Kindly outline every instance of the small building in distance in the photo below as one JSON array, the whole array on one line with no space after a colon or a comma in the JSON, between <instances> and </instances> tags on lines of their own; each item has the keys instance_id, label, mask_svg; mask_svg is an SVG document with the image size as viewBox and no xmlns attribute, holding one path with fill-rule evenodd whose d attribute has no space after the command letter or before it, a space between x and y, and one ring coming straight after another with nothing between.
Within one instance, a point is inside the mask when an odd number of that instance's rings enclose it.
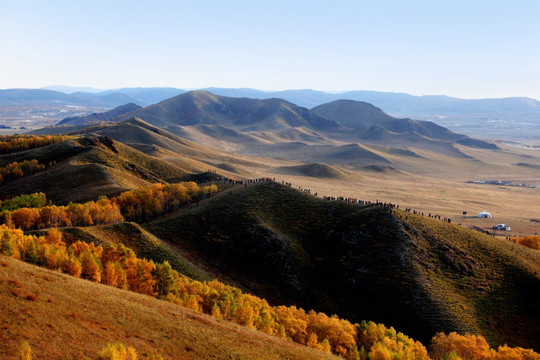
<instances>
[{"instance_id":1,"label":"small building in distance","mask_svg":"<svg viewBox=\"0 0 540 360\"><path fill-rule=\"evenodd\" d=\"M492 218L492 214L486 211L482 211L483 212L479 212L477 215L478 218Z\"/></svg>"}]
</instances>

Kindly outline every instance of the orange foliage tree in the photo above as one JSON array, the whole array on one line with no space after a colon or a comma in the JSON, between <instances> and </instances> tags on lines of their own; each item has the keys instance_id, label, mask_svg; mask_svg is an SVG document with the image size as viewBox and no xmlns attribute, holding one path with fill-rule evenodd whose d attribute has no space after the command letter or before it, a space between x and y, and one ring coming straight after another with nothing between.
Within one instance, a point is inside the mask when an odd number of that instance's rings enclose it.
<instances>
[{"instance_id":1,"label":"orange foliage tree","mask_svg":"<svg viewBox=\"0 0 540 360\"><path fill-rule=\"evenodd\" d=\"M10 163L3 167L0 167L0 183L21 178L21 177L26 176L32 175L36 173L45 169L46 167L45 165L39 164L37 160L33 159L34 160L25 160L21 162L14 162Z\"/></svg>"},{"instance_id":2,"label":"orange foliage tree","mask_svg":"<svg viewBox=\"0 0 540 360\"><path fill-rule=\"evenodd\" d=\"M20 135L8 136L4 135L0 137L0 153L5 154L17 152L49 145L63 141L69 138L69 136L61 135L48 135L38 136L24 135Z\"/></svg>"},{"instance_id":3,"label":"orange foliage tree","mask_svg":"<svg viewBox=\"0 0 540 360\"><path fill-rule=\"evenodd\" d=\"M532 235L534 236L522 237L518 237L514 238L515 242L522 245L536 250L540 250L540 236L536 235Z\"/></svg>"},{"instance_id":4,"label":"orange foliage tree","mask_svg":"<svg viewBox=\"0 0 540 360\"><path fill-rule=\"evenodd\" d=\"M217 191L217 186L213 184L199 188L195 182L182 182L175 184L164 184L158 183L123 193L117 197L110 199L104 196L100 197L97 201L89 201L85 203L71 203L66 206L49 205L45 207L46 199L45 194L40 193L18 197L17 201L8 204L13 210L5 210L0 212L0 221L9 226L26 230L32 230L52 227L75 226L85 226L111 224L122 222L126 219L132 221L144 221L168 211L172 211L193 201L211 195ZM21 207L17 205L26 203L38 205L31 207Z\"/></svg>"}]
</instances>

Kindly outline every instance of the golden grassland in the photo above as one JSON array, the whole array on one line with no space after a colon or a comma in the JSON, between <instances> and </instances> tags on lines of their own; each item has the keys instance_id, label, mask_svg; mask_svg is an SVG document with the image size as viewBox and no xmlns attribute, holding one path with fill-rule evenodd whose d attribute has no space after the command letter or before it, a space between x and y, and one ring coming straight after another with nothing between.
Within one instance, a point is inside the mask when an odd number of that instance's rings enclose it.
<instances>
[{"instance_id":1,"label":"golden grassland","mask_svg":"<svg viewBox=\"0 0 540 360\"><path fill-rule=\"evenodd\" d=\"M34 359L94 359L96 354L108 343L120 342L133 347L143 359L145 354L158 353L165 359L334 359L337 357L238 325L224 321L154 298L90 282L26 264L0 255L0 345L0 358L7 359L14 357L21 343L27 340L34 351Z\"/></svg>"},{"instance_id":2,"label":"golden grassland","mask_svg":"<svg viewBox=\"0 0 540 360\"><path fill-rule=\"evenodd\" d=\"M43 163L56 160L60 165L20 182L10 190L29 193L37 191L30 189L38 183L50 183L50 193L59 194L64 190L53 185L66 185L59 177L71 179L86 186L86 191L80 186L64 194L66 202L86 192L84 201L102 194L109 195L157 181L177 181L188 172L211 170L232 178L251 178L266 176L292 183L296 187L309 188L320 195L353 197L373 201L377 200L395 203L426 213L438 214L468 227L473 225L488 228L500 223L508 224L513 230L502 235L533 235L540 230L540 224L528 221L540 215L540 189L470 184L465 181L497 179L540 185L540 151L502 145L500 150L475 149L455 144L456 150L464 156L449 156L423 149L413 148L395 148L363 143L362 148L389 161L390 168L365 168L354 164L338 166L334 165L308 164L291 160L266 158L228 153L216 149L216 140L212 142L214 149L183 139L136 119L128 123L111 127L105 135L117 138L142 151L137 151L115 140L110 148L99 141L92 152L80 153L89 140L72 140L8 156L10 161L20 161L30 156ZM321 178L309 172L322 166L331 169L340 175ZM483 210L491 212L495 217L491 220L479 220L469 217ZM61 160L72 157L70 164L61 164ZM119 154L114 154L110 149L115 147ZM348 164L347 159L341 159L339 163ZM310 152L310 147L298 151ZM0 162L9 160L3 155ZM467 211L467 217L462 216L462 211ZM519 166L515 164L527 164L531 166ZM294 169L293 173L282 169ZM304 154L300 153L296 157L302 158ZM344 145L336 141L334 145Z\"/></svg>"},{"instance_id":3,"label":"golden grassland","mask_svg":"<svg viewBox=\"0 0 540 360\"><path fill-rule=\"evenodd\" d=\"M269 159L266 163L269 167L261 174L275 179L279 182L283 181L291 183L295 188L310 189L312 194L351 197L371 201L391 202L400 205L400 208L411 208L420 212L435 214L450 218L456 223L469 227L474 225L488 229L497 224L504 223L510 226L513 231L500 233L501 236L530 235L540 231L540 223L531 223L530 219L540 217L540 188L530 188L467 183L468 180L509 180L531 184L540 184L540 170L513 166L518 160L515 155L503 153L502 155L484 150L476 150L474 155L493 162L499 159L500 165L493 165L487 162L453 158L422 151L414 150L429 160L415 159L393 159L399 166L408 170L407 172L390 170L376 171L351 167L344 167L350 176L343 178L320 178L298 174L286 174L274 171L275 168L301 164L290 160ZM476 213L485 210L493 214L493 219L476 219ZM531 161L540 161L540 153L529 150L535 156ZM253 169L253 172L261 173L261 169ZM515 150L510 151L527 152L521 149ZM467 215L462 215L465 210Z\"/></svg>"},{"instance_id":4,"label":"golden grassland","mask_svg":"<svg viewBox=\"0 0 540 360\"><path fill-rule=\"evenodd\" d=\"M502 145L500 150L477 149L459 145L454 146L463 156L449 156L423 149L411 148L392 148L377 145L363 144L361 148L390 161L389 168L367 168L352 164L348 165L322 164L315 163L307 164L298 161L224 153L198 145L190 146L189 161L195 161L200 169L207 163L207 168L233 178L244 178L265 176L292 183L295 187L308 188L320 195L352 197L372 201L391 202L429 214L437 214L469 227L474 225L487 228L500 223L509 224L513 231L502 236L531 235L540 231L540 224L528 221L540 215L540 189L488 185L468 184L467 180L510 180L517 183L540 184L540 151ZM189 159L183 154L158 148L152 155L172 163L184 164ZM313 170L324 167L339 172L339 176L313 176ZM487 221L469 217L483 210L491 212L495 218ZM301 159L305 156L301 152L310 152L310 147L291 155ZM213 144L214 148L220 147L215 142L209 143L203 139L199 139L202 144ZM348 164L347 159L342 159L341 163ZM467 216L463 217L462 212L467 211ZM532 166L517 166L524 163ZM344 145L335 141L335 145Z\"/></svg>"}]
</instances>

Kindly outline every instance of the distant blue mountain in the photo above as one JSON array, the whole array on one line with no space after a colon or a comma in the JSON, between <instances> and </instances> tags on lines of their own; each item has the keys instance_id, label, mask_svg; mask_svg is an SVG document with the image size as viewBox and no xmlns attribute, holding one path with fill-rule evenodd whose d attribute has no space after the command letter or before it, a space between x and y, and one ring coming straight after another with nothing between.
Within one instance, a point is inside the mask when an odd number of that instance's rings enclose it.
<instances>
[{"instance_id":1,"label":"distant blue mountain","mask_svg":"<svg viewBox=\"0 0 540 360\"><path fill-rule=\"evenodd\" d=\"M102 93L97 94L82 92L77 92L69 94L52 90L38 89L9 89L5 90L0 90L0 106L28 105L72 105L94 107L98 107L113 108L128 103L136 103L141 102L129 96L120 92ZM138 105L148 105L146 103Z\"/></svg>"},{"instance_id":2,"label":"distant blue mountain","mask_svg":"<svg viewBox=\"0 0 540 360\"><path fill-rule=\"evenodd\" d=\"M76 92L97 93L102 92L105 90L103 89L99 89L91 87L77 87L58 85L53 85L51 86L47 86L40 89L51 90L65 93L66 94L71 94Z\"/></svg>"},{"instance_id":3,"label":"distant blue mountain","mask_svg":"<svg viewBox=\"0 0 540 360\"><path fill-rule=\"evenodd\" d=\"M339 93L332 93L307 89L297 90L271 91L264 91L247 88L204 88L210 92L217 95L232 97L243 97L259 99L280 98L303 107L310 108L340 99L360 101L370 103L392 115L409 117L422 116L466 116L488 114L540 114L540 101L524 97L517 97L494 99L462 99L445 96L415 96L404 93L395 93L357 90ZM186 90L168 87L146 88L142 87L101 91L97 93L91 87L92 93L78 91L67 94L63 92L41 89L16 89L0 90L0 105L11 105L35 103L46 103L54 101L66 104L93 106L114 107L128 103L135 103L141 106L151 105L186 92ZM78 89L66 87L69 91ZM53 86L59 89L64 87Z\"/></svg>"},{"instance_id":4,"label":"distant blue mountain","mask_svg":"<svg viewBox=\"0 0 540 360\"><path fill-rule=\"evenodd\" d=\"M300 106L310 108L336 100L351 100L367 102L376 106L388 113L404 115L423 114L428 115L443 114L455 114L503 113L540 113L540 101L524 97L518 97L494 99L462 99L439 95L417 96L401 93L366 91L352 91L337 93L331 93L306 89L302 90L291 90L267 92L250 89L230 89L210 88L206 90L219 95L227 96L260 98L262 99L274 97L281 98Z\"/></svg>"}]
</instances>

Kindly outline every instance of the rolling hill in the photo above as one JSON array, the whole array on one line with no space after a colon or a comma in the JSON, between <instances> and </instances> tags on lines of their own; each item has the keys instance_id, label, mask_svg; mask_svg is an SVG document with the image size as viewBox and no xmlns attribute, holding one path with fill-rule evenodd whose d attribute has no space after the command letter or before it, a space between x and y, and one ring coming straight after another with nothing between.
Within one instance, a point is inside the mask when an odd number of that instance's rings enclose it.
<instances>
[{"instance_id":1,"label":"rolling hill","mask_svg":"<svg viewBox=\"0 0 540 360\"><path fill-rule=\"evenodd\" d=\"M538 310L540 254L530 249L437 220L406 213L389 211L378 206L361 206L340 202L329 202L277 184L268 183L240 189L208 200L199 207L182 211L150 222L143 227L161 239L192 254L203 266L275 304L285 303L337 314L353 321L370 320L384 323L425 342L438 331L474 332L484 335L493 345L505 343L538 349L540 345L535 335L540 331Z\"/></svg>"},{"instance_id":2,"label":"rolling hill","mask_svg":"<svg viewBox=\"0 0 540 360\"><path fill-rule=\"evenodd\" d=\"M330 165L322 163L311 163L309 164L293 166L279 167L273 170L277 173L290 174L295 174L303 176L307 176L321 178L345 178L349 175L345 171Z\"/></svg>"},{"instance_id":3,"label":"rolling hill","mask_svg":"<svg viewBox=\"0 0 540 360\"><path fill-rule=\"evenodd\" d=\"M153 156L196 174L212 170L228 176L255 176L248 171L243 171L235 168L239 165L254 168L265 167L258 159L245 159L240 156L203 146L193 141L187 140L137 118L133 118L123 122L108 126L93 128L81 129L76 133L94 133L109 137L119 142L123 143L148 155ZM228 169L223 169L223 164L227 165Z\"/></svg>"},{"instance_id":4,"label":"rolling hill","mask_svg":"<svg viewBox=\"0 0 540 360\"><path fill-rule=\"evenodd\" d=\"M0 255L0 344L0 359L16 358L17 350L23 341L28 341L34 352L35 359L46 360L69 359L95 359L98 352L108 343L120 342L132 347L145 359L151 354L160 354L165 360L180 359L337 359L337 357L288 341L206 315L151 297L94 283L30 265Z\"/></svg>"},{"instance_id":5,"label":"rolling hill","mask_svg":"<svg viewBox=\"0 0 540 360\"><path fill-rule=\"evenodd\" d=\"M115 122L129 122L136 117L155 129L161 129L209 148L240 154L279 158L308 162L326 162L357 166L378 165L380 161L389 162L382 155L359 156L340 149L349 146L366 148L365 143L397 148L411 148L424 149L445 155L463 158L469 158L458 146L497 150L497 145L455 133L432 122L394 118L370 104L351 100L340 100L321 105L311 110L297 106L284 100L274 98L263 100L220 96L204 91L190 91L153 105L118 116L119 110L66 121L74 124L97 119L111 120ZM72 128L48 128L35 132L44 134L74 132L98 131L102 133L115 130L97 129L93 127L87 129L76 126ZM127 127L125 133L117 133L115 139L135 143L131 140L122 140L130 137ZM146 141L148 147L153 143Z\"/></svg>"},{"instance_id":6,"label":"rolling hill","mask_svg":"<svg viewBox=\"0 0 540 360\"><path fill-rule=\"evenodd\" d=\"M484 334L492 346L504 344L540 349L536 334L540 333L540 253L502 239L494 238L440 221L374 205L365 206L323 200L273 182L232 186L212 198L141 225L130 223L96 227L63 229L64 234L99 243L126 243L143 256L161 261L167 260L183 274L203 280L215 277L279 304L293 304L357 321L370 320L384 323L426 343L437 331ZM198 179L196 173L208 170L236 178L280 174L324 180L331 188L335 182L352 178L360 184L371 182L378 171L392 180L407 163L439 173L437 166L453 165L446 173L467 165L471 174L496 172L508 163L523 172L537 173L537 158L515 151L495 151L483 142L455 134L434 124L391 117L371 105L349 102L328 108L330 116L343 117L345 125L279 99L263 100L225 98L205 92L190 92L130 114L124 122L75 129L81 136L53 145L0 156L0 167L14 161L36 159L41 163L57 162L46 170L0 186L0 196L44 191L56 204L88 200L154 182ZM220 322L129 295L67 280L58 274L36 272L16 262L0 260L1 272L24 285L17 291L5 277L1 282L1 326L7 335L6 356L10 356L18 345L14 339L24 337L45 353L44 358L83 357L100 349L108 339L125 342L144 352L169 346L165 354L189 358L228 357L251 358L262 352L270 358L309 358L310 354L289 352L288 346L273 342L270 349ZM238 153L298 159L308 164L299 164L280 159L259 159L215 150L224 146ZM446 184L428 190L437 201L451 194L443 189ZM213 338L209 343L199 340L197 331ZM497 199L483 199L478 205L493 204ZM102 308L115 310L101 319ZM96 344L77 341L84 336ZM378 190L395 185L391 180ZM210 329L196 327L198 323L208 325ZM348 165L345 171L334 164ZM199 142L182 139L178 134Z\"/></svg>"},{"instance_id":7,"label":"rolling hill","mask_svg":"<svg viewBox=\"0 0 540 360\"><path fill-rule=\"evenodd\" d=\"M345 144L370 143L398 147L416 147L452 156L465 157L454 145L458 144L471 147L498 149L496 145L452 132L432 122L393 118L374 106L361 102L342 100L319 106L311 111L279 99L260 100L245 98L233 98L215 95L205 91L191 91L121 117L117 120L126 120L134 116L156 126L209 147L238 153L272 157L276 157L276 150L282 158L313 162L327 162L327 158L313 156L320 152L311 145L340 147ZM286 151L290 147L288 143L301 143L311 146L306 148L307 155ZM350 159L343 158L337 163L351 163ZM359 165L366 165L364 160Z\"/></svg>"},{"instance_id":8,"label":"rolling hill","mask_svg":"<svg viewBox=\"0 0 540 360\"><path fill-rule=\"evenodd\" d=\"M312 109L312 111L324 117L338 122L345 127L350 128L364 129L364 131L357 133L360 138L365 141L388 140L393 144L403 139L404 135L409 137L409 143L417 142L421 139L439 140L451 142L456 142L468 146L491 149L498 149L497 145L484 141L471 139L464 135L455 133L430 121L421 121L409 119L401 119L395 118L385 113L380 109L368 103L350 100L338 100L326 104L320 105ZM396 138L391 138L389 134L396 134ZM417 135L417 139L411 138L412 135Z\"/></svg>"},{"instance_id":9,"label":"rolling hill","mask_svg":"<svg viewBox=\"0 0 540 360\"><path fill-rule=\"evenodd\" d=\"M245 98L232 98L220 96L204 91L190 91L140 110L132 114L156 126L164 127L177 126L210 125L222 125L245 131L267 129L278 129L286 127L298 127L302 126L315 129L336 129L340 127L336 122L322 118L306 109L280 99L273 99L261 100Z\"/></svg>"},{"instance_id":10,"label":"rolling hill","mask_svg":"<svg viewBox=\"0 0 540 360\"><path fill-rule=\"evenodd\" d=\"M540 113L540 104L538 100L522 97L494 99L463 99L437 95L415 96L408 94L357 90L337 93L331 93L307 89L276 91L263 91L252 89L205 88L205 90L221 96L234 97L247 97L261 100L275 98L279 98L304 107L310 108L341 99L366 102L375 105L393 116L432 121L456 132L483 139L501 139L529 144L537 143L539 138L529 131L537 128L536 122ZM172 88L129 88L101 91L94 89L52 86L48 89L59 91L27 89L14 89L0 90L0 105L7 109L5 120L7 125L14 119L23 118L30 107L33 115L40 115L44 118L42 124L49 125L66 117L65 113L80 117L80 111L76 111L76 106L88 107L80 110L88 113L105 108L108 109L131 102L144 106L148 106L185 92L185 90ZM36 124L40 122L37 116Z\"/></svg>"},{"instance_id":11,"label":"rolling hill","mask_svg":"<svg viewBox=\"0 0 540 360\"><path fill-rule=\"evenodd\" d=\"M35 159L42 164L57 163L44 171L3 184L0 188L0 196L13 196L41 191L45 193L49 199L57 203L66 204L72 201L83 201L97 198L101 195L113 195L132 188L153 182L178 180L185 176L189 176L190 172L182 168L143 153L128 146L103 136L90 135L70 140L40 148L28 150L12 154L0 155L0 167L12 162Z\"/></svg>"},{"instance_id":12,"label":"rolling hill","mask_svg":"<svg viewBox=\"0 0 540 360\"><path fill-rule=\"evenodd\" d=\"M439 95L431 95L417 96L404 93L370 91L366 90L357 90L333 93L308 89L303 89L276 91L263 91L252 89L207 88L206 90L216 94L233 97L249 97L263 99L275 97L285 99L298 105L310 108L341 99L360 101L369 103L383 109L387 112L401 116L414 114L423 115L436 115L493 114L510 113L517 114L538 113L540 109L540 102L535 99L520 97L481 99L465 99Z\"/></svg>"}]
</instances>

